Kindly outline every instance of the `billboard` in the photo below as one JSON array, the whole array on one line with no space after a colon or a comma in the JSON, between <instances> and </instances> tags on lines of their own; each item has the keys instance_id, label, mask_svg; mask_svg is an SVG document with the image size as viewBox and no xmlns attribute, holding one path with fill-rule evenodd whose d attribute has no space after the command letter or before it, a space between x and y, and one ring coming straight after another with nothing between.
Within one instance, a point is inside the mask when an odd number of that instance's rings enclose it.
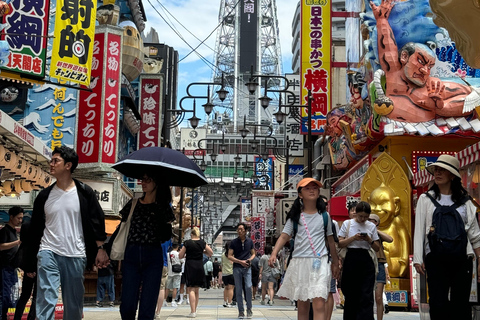
<instances>
[{"instance_id":1,"label":"billboard","mask_svg":"<svg viewBox=\"0 0 480 320\"><path fill-rule=\"evenodd\" d=\"M161 146L161 112L162 106L161 101L163 101L163 76L156 74L144 74L140 76L140 95L139 99L140 103L140 114L142 118L138 135L139 142L138 147L141 148L146 147Z\"/></svg>"},{"instance_id":2,"label":"billboard","mask_svg":"<svg viewBox=\"0 0 480 320\"><path fill-rule=\"evenodd\" d=\"M240 73L250 73L252 65L255 73L256 68L258 39L257 38L257 27L258 5L258 0L241 0L240 19L240 55L239 53L240 61Z\"/></svg>"},{"instance_id":3,"label":"billboard","mask_svg":"<svg viewBox=\"0 0 480 320\"><path fill-rule=\"evenodd\" d=\"M301 5L301 83L300 102L303 106L308 104L308 91L311 90L311 126L312 134L323 134L326 121L326 116L331 108L331 6L331 2L326 0L302 0ZM301 132L305 135L308 131L307 121L302 121ZM307 108L302 108L302 119L307 119Z\"/></svg>"},{"instance_id":4,"label":"billboard","mask_svg":"<svg viewBox=\"0 0 480 320\"><path fill-rule=\"evenodd\" d=\"M45 76L47 47L48 25L48 21L50 6L50 0L44 0L28 1L26 0L16 0L9 3L11 11L4 15L2 21L5 26L2 32L1 39L7 42L8 46L3 43L0 49L0 54L1 68L7 70L42 78Z\"/></svg>"},{"instance_id":5,"label":"billboard","mask_svg":"<svg viewBox=\"0 0 480 320\"><path fill-rule=\"evenodd\" d=\"M90 72L92 65L92 60L95 32L95 24L97 1L93 0L69 1L61 0L57 0L55 19L54 39L50 69L50 77L61 80L74 82L88 86L90 83Z\"/></svg>"}]
</instances>

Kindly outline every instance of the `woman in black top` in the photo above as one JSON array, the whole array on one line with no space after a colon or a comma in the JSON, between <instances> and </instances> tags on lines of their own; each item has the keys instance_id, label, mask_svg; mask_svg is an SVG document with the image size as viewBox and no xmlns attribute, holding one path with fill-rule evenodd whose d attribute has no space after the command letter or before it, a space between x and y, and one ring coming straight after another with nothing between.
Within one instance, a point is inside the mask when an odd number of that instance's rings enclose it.
<instances>
[{"instance_id":1,"label":"woman in black top","mask_svg":"<svg viewBox=\"0 0 480 320\"><path fill-rule=\"evenodd\" d=\"M124 260L122 264L123 269L122 276L122 295L120 309L122 320L135 320L138 302L140 301L138 320L149 320L154 319L157 299L160 288L163 265L163 254L161 244L172 237L172 228L170 222L175 219L170 204L172 199L170 187L158 183L159 179L145 175L141 181L144 196L137 200L129 201L121 211L122 221L126 221L131 210L132 203L136 201L131 221L125 252Z\"/></svg>"},{"instance_id":2,"label":"woman in black top","mask_svg":"<svg viewBox=\"0 0 480 320\"><path fill-rule=\"evenodd\" d=\"M187 292L189 297L191 312L188 317L191 318L195 318L199 299L199 287L204 286L205 276L203 265L203 255L204 253L211 257L213 253L212 249L206 244L204 240L200 239L200 232L198 228L194 227L191 233L191 240L184 241L184 245L179 253L179 259L186 257L185 268Z\"/></svg>"}]
</instances>

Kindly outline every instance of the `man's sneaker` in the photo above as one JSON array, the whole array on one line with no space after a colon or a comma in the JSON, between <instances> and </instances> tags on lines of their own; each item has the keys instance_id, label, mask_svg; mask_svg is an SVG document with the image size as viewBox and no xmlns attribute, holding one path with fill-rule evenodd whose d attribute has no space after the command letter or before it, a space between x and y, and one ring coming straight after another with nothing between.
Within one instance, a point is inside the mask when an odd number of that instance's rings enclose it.
<instances>
[{"instance_id":1,"label":"man's sneaker","mask_svg":"<svg viewBox=\"0 0 480 320\"><path fill-rule=\"evenodd\" d=\"M261 302L261 305L265 305L265 300L261 300L260 304Z\"/></svg>"},{"instance_id":2,"label":"man's sneaker","mask_svg":"<svg viewBox=\"0 0 480 320\"><path fill-rule=\"evenodd\" d=\"M177 303L174 301L172 301L171 306L173 307L177 307Z\"/></svg>"},{"instance_id":3,"label":"man's sneaker","mask_svg":"<svg viewBox=\"0 0 480 320\"><path fill-rule=\"evenodd\" d=\"M224 307L228 308L229 306L229 302L228 304L225 300L223 306Z\"/></svg>"},{"instance_id":4,"label":"man's sneaker","mask_svg":"<svg viewBox=\"0 0 480 320\"><path fill-rule=\"evenodd\" d=\"M100 307L98 308L103 307L103 304L100 302L96 302L96 307Z\"/></svg>"},{"instance_id":5,"label":"man's sneaker","mask_svg":"<svg viewBox=\"0 0 480 320\"><path fill-rule=\"evenodd\" d=\"M164 300L162 307L167 307L168 305L166 300Z\"/></svg>"},{"instance_id":6,"label":"man's sneaker","mask_svg":"<svg viewBox=\"0 0 480 320\"><path fill-rule=\"evenodd\" d=\"M245 317L245 316L244 312L239 312L238 318L240 319L244 319Z\"/></svg>"},{"instance_id":7,"label":"man's sneaker","mask_svg":"<svg viewBox=\"0 0 480 320\"><path fill-rule=\"evenodd\" d=\"M269 300L268 303L268 305L273 306L274 302L271 300Z\"/></svg>"},{"instance_id":8,"label":"man's sneaker","mask_svg":"<svg viewBox=\"0 0 480 320\"><path fill-rule=\"evenodd\" d=\"M114 301L111 301L110 303L110 307L115 307Z\"/></svg>"},{"instance_id":9,"label":"man's sneaker","mask_svg":"<svg viewBox=\"0 0 480 320\"><path fill-rule=\"evenodd\" d=\"M253 314L251 309L248 309L247 312L247 319L251 319L253 315Z\"/></svg>"},{"instance_id":10,"label":"man's sneaker","mask_svg":"<svg viewBox=\"0 0 480 320\"><path fill-rule=\"evenodd\" d=\"M236 306L236 301L232 301L231 305L234 306Z\"/></svg>"}]
</instances>

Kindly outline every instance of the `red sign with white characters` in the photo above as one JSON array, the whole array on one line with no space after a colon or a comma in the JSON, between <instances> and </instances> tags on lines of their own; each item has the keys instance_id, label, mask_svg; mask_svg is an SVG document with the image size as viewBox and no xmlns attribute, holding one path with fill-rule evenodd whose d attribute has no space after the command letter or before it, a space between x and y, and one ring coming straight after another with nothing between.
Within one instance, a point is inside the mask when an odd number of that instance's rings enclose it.
<instances>
[{"instance_id":1,"label":"red sign with white characters","mask_svg":"<svg viewBox=\"0 0 480 320\"><path fill-rule=\"evenodd\" d=\"M104 56L104 46L105 34L101 33L95 35L91 75L92 79L89 87L93 92L80 91L77 118L78 116L78 124L76 137L77 143L77 151L79 158L79 163L94 163L98 162L99 158L100 137L102 101L103 74Z\"/></svg>"},{"instance_id":2,"label":"red sign with white characters","mask_svg":"<svg viewBox=\"0 0 480 320\"><path fill-rule=\"evenodd\" d=\"M140 78L140 106L141 122L139 134L139 148L156 146L160 146L160 116L162 81L158 75L142 75Z\"/></svg>"},{"instance_id":3,"label":"red sign with white characters","mask_svg":"<svg viewBox=\"0 0 480 320\"><path fill-rule=\"evenodd\" d=\"M108 41L106 47L105 76L105 84L104 88L105 92L105 100L103 106L104 113L103 126L102 157L102 162L112 164L116 162L116 156L118 121L120 95L121 73L120 57L121 53L121 36L114 34L108 34Z\"/></svg>"},{"instance_id":4,"label":"red sign with white characters","mask_svg":"<svg viewBox=\"0 0 480 320\"><path fill-rule=\"evenodd\" d=\"M258 254L262 255L264 253L265 239L265 218L263 217L252 217L251 220L251 237L254 244L254 247Z\"/></svg>"}]
</instances>

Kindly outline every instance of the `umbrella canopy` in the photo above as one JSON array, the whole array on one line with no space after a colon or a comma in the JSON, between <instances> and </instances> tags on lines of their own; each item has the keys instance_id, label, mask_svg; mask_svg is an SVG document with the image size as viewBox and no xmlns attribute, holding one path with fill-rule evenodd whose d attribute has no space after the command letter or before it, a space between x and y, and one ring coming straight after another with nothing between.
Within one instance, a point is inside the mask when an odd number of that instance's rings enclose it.
<instances>
[{"instance_id":1,"label":"umbrella canopy","mask_svg":"<svg viewBox=\"0 0 480 320\"><path fill-rule=\"evenodd\" d=\"M196 163L180 152L175 150L163 147L145 147L133 152L112 166L116 170L128 177L142 179L145 174L151 177L158 177L162 183L172 186L176 186L194 188L209 183L203 173Z\"/></svg>"}]
</instances>

